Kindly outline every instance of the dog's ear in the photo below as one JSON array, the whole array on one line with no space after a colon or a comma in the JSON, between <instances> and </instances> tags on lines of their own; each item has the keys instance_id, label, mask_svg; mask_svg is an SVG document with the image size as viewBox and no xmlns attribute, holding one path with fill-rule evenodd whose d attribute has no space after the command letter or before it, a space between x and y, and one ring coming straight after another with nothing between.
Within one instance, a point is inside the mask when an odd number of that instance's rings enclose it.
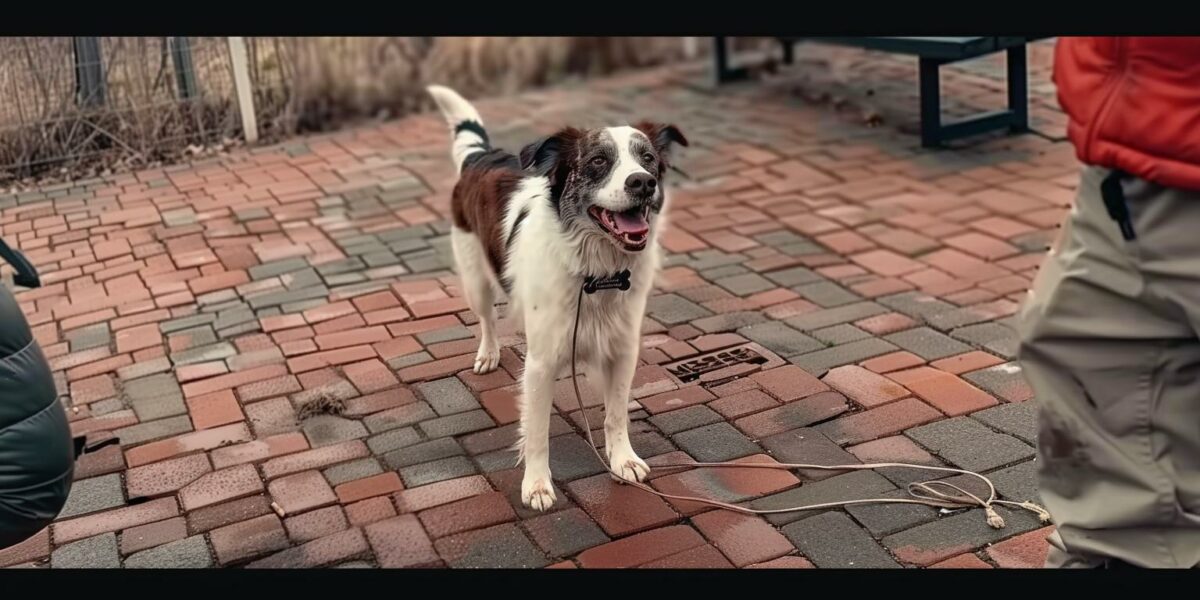
<instances>
[{"instance_id":1,"label":"dog's ear","mask_svg":"<svg viewBox=\"0 0 1200 600\"><path fill-rule=\"evenodd\" d=\"M519 154L520 165L522 170L529 170L534 167L538 160L538 155L541 154L544 160L549 154L555 150L552 146L542 150L548 144L553 144L550 137L545 137L523 147ZM532 169L536 171L539 169Z\"/></svg>"},{"instance_id":2,"label":"dog's ear","mask_svg":"<svg viewBox=\"0 0 1200 600\"><path fill-rule=\"evenodd\" d=\"M672 144L678 144L687 148L689 144L686 138L676 126L669 124L654 123L649 121L643 121L634 127L643 132L651 141L656 150L662 157L668 154Z\"/></svg>"},{"instance_id":3,"label":"dog's ear","mask_svg":"<svg viewBox=\"0 0 1200 600\"><path fill-rule=\"evenodd\" d=\"M576 142L581 137L581 132L573 128L567 128L524 147L520 152L519 158L522 169L531 171L539 175L549 176L553 185L567 165L572 154L575 150Z\"/></svg>"}]
</instances>

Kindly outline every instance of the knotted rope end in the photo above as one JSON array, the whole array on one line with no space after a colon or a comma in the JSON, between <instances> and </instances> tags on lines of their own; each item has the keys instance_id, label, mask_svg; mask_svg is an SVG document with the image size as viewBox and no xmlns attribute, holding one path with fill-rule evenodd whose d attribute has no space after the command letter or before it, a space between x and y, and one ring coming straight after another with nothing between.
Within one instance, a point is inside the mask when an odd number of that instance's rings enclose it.
<instances>
[{"instance_id":1,"label":"knotted rope end","mask_svg":"<svg viewBox=\"0 0 1200 600\"><path fill-rule=\"evenodd\" d=\"M1021 502L1021 506L1037 514L1040 521L1043 524L1051 522L1052 518L1048 511L1038 505L1028 501Z\"/></svg>"},{"instance_id":2,"label":"knotted rope end","mask_svg":"<svg viewBox=\"0 0 1200 600\"><path fill-rule=\"evenodd\" d=\"M997 529L1005 528L1005 521L995 510L992 506L988 506L985 508L985 512L987 519L987 524L991 527Z\"/></svg>"}]
</instances>

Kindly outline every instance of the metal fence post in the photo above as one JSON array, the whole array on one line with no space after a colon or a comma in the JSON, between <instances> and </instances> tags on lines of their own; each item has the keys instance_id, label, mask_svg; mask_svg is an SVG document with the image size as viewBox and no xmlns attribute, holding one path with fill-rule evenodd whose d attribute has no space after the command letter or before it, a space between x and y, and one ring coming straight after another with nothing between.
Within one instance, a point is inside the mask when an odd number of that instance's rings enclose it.
<instances>
[{"instance_id":1,"label":"metal fence post","mask_svg":"<svg viewBox=\"0 0 1200 600\"><path fill-rule=\"evenodd\" d=\"M248 55L244 38L240 37L227 37L231 63L234 79L234 85L240 115L246 141L251 144L258 140L258 131L255 108L248 67Z\"/></svg>"},{"instance_id":2,"label":"metal fence post","mask_svg":"<svg viewBox=\"0 0 1200 600\"><path fill-rule=\"evenodd\" d=\"M79 104L85 107L95 107L104 105L106 101L106 87L100 41L100 37L73 37L73 46L75 71L76 97Z\"/></svg>"},{"instance_id":3,"label":"metal fence post","mask_svg":"<svg viewBox=\"0 0 1200 600\"><path fill-rule=\"evenodd\" d=\"M167 37L175 73L178 92L181 99L188 100L197 96L198 92L190 45L188 37Z\"/></svg>"}]
</instances>

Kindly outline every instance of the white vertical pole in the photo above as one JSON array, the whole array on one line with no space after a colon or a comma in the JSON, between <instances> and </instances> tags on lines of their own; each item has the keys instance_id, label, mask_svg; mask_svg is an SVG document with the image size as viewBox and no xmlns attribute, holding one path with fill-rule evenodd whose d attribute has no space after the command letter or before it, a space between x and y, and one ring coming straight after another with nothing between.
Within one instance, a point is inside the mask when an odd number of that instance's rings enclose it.
<instances>
[{"instance_id":1,"label":"white vertical pole","mask_svg":"<svg viewBox=\"0 0 1200 600\"><path fill-rule=\"evenodd\" d=\"M258 138L258 131L253 97L249 75L248 58L244 37L227 37L228 41L231 63L234 76L234 86L245 137L247 143L255 143Z\"/></svg>"},{"instance_id":2,"label":"white vertical pole","mask_svg":"<svg viewBox=\"0 0 1200 600\"><path fill-rule=\"evenodd\" d=\"M694 37L683 37L683 50L685 59L690 60L694 59L698 55L699 49L698 42L698 38Z\"/></svg>"}]
</instances>

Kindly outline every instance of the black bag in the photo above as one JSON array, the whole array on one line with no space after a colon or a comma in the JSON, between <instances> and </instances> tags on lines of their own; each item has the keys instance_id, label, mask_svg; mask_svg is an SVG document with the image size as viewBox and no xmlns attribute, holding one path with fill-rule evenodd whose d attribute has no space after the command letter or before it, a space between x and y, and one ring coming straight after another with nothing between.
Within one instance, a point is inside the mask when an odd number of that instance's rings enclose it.
<instances>
[{"instance_id":1,"label":"black bag","mask_svg":"<svg viewBox=\"0 0 1200 600\"><path fill-rule=\"evenodd\" d=\"M14 545L29 538L51 523L61 511L71 490L74 473L75 450L66 413L58 399L51 369L12 293L0 282L0 549ZM28 287L40 287L38 275L26 258L0 241L0 256L16 269L13 283Z\"/></svg>"}]
</instances>

